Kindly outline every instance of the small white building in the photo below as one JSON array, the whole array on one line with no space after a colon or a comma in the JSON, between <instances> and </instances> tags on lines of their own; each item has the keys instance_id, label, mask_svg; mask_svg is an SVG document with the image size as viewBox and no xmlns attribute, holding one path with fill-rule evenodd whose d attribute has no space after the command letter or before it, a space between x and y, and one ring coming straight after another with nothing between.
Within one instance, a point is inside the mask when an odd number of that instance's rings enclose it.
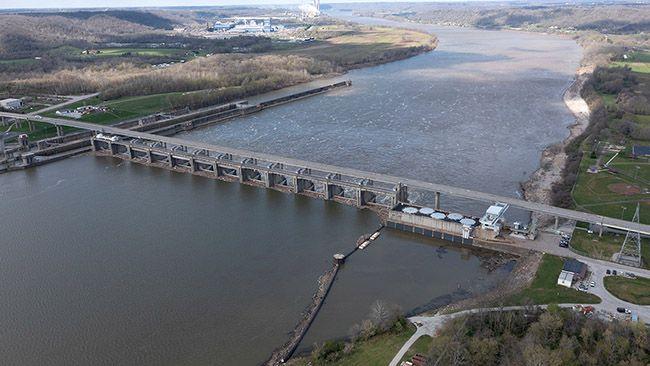
<instances>
[{"instance_id":1,"label":"small white building","mask_svg":"<svg viewBox=\"0 0 650 366\"><path fill-rule=\"evenodd\" d=\"M496 203L489 207L479 221L483 229L487 229L499 233L502 227L501 220L503 216L508 209L509 205L502 203Z\"/></svg>"},{"instance_id":2,"label":"small white building","mask_svg":"<svg viewBox=\"0 0 650 366\"><path fill-rule=\"evenodd\" d=\"M4 109L11 110L15 110L20 109L23 107L23 103L21 99L11 98L6 99L0 100L0 107Z\"/></svg>"},{"instance_id":3,"label":"small white building","mask_svg":"<svg viewBox=\"0 0 650 366\"><path fill-rule=\"evenodd\" d=\"M559 285L564 286L571 289L573 281L574 277L574 273L568 271L562 270L558 278L557 283Z\"/></svg>"},{"instance_id":4,"label":"small white building","mask_svg":"<svg viewBox=\"0 0 650 366\"><path fill-rule=\"evenodd\" d=\"M584 263L574 259L568 259L564 261L563 267L558 278L557 284L563 286L571 288L574 280L582 280L586 277L587 271L587 265Z\"/></svg>"}]
</instances>

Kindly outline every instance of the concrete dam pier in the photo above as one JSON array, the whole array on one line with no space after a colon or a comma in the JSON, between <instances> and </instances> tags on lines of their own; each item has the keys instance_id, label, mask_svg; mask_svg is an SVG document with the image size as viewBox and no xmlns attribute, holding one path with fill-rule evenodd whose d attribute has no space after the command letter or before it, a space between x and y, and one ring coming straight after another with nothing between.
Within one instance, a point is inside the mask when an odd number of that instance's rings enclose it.
<instances>
[{"instance_id":1,"label":"concrete dam pier","mask_svg":"<svg viewBox=\"0 0 650 366\"><path fill-rule=\"evenodd\" d=\"M408 189L433 193L436 198L434 210L438 209L440 195L445 195L480 202L498 203L555 218L586 222L593 225L601 233L608 229L637 232L642 235L650 235L650 225L532 202L469 189L401 177L268 154L165 136L111 126L101 126L85 122L43 117L38 121L55 125L72 127L94 132L90 142L92 150L99 155L106 155L147 165L219 179L227 180L335 201L362 207L372 207L382 210L391 210L401 203L409 204ZM5 112L0 112L0 117L11 118L15 120L30 120L31 116ZM28 151L22 158L29 164L34 154Z\"/></svg>"},{"instance_id":2,"label":"concrete dam pier","mask_svg":"<svg viewBox=\"0 0 650 366\"><path fill-rule=\"evenodd\" d=\"M399 202L405 202L408 197L407 187L398 183L393 186L382 184L375 184L371 180L347 176L336 173L318 172L306 167L292 166L278 162L266 161L223 153L216 155L206 150L189 150L181 145L168 149L165 143L151 143L137 139L130 140L116 139L99 134L91 139L91 146L97 155L106 155L143 164L227 181L231 181L328 200L332 200L359 207L372 206L392 208Z\"/></svg>"}]
</instances>

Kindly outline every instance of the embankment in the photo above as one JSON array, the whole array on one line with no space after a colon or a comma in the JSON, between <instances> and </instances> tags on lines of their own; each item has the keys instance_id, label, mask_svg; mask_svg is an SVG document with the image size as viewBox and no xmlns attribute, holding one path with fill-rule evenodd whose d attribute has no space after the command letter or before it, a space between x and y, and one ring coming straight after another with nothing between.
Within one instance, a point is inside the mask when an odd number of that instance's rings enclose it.
<instances>
[{"instance_id":1,"label":"embankment","mask_svg":"<svg viewBox=\"0 0 650 366\"><path fill-rule=\"evenodd\" d=\"M330 290L340 267L339 263L334 263L331 269L327 271L319 278L317 291L312 298L312 301L303 316L294 329L291 334L289 341L274 351L269 359L263 364L267 366L275 366L280 365L287 361L293 354L309 328L313 322Z\"/></svg>"},{"instance_id":2,"label":"embankment","mask_svg":"<svg viewBox=\"0 0 650 366\"><path fill-rule=\"evenodd\" d=\"M344 255L340 254L335 254L332 268L326 271L318 280L318 286L310 304L305 311L292 332L287 342L273 351L272 356L263 364L266 366L277 366L283 364L289 360L306 334L321 308L326 298L330 291L342 263L361 248L365 248L360 244L364 242L369 243L377 238L384 226L380 226L373 235L367 234L361 236L355 244L354 248Z\"/></svg>"},{"instance_id":3,"label":"embankment","mask_svg":"<svg viewBox=\"0 0 650 366\"><path fill-rule=\"evenodd\" d=\"M575 118L575 123L569 127L569 135L562 141L556 144L550 146L543 150L540 162L540 168L532 174L530 178L521 185L525 200L547 204L554 204L553 190L554 186L562 181L564 175L563 172L566 166L568 157L566 149L575 139L580 137L586 130L589 125L590 117L590 110L588 104L582 97L582 91L593 70L593 66L580 68L578 71L575 80L564 93L563 98L565 103ZM539 225L544 224L540 220ZM535 218L541 220L540 216Z\"/></svg>"}]
</instances>

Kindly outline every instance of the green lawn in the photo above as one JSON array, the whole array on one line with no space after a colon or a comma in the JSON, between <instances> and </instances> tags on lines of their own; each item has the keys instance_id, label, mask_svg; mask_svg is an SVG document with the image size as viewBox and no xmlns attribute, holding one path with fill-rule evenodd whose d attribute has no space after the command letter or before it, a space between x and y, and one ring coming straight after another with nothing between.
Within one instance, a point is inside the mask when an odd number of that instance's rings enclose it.
<instances>
[{"instance_id":1,"label":"green lawn","mask_svg":"<svg viewBox=\"0 0 650 366\"><path fill-rule=\"evenodd\" d=\"M107 48L105 49L99 49L100 53L95 55L88 55L88 57L110 57L121 56L127 54L134 56L155 56L159 57L168 56L181 55L185 54L186 50L177 48Z\"/></svg>"},{"instance_id":2,"label":"green lawn","mask_svg":"<svg viewBox=\"0 0 650 366\"><path fill-rule=\"evenodd\" d=\"M593 258L607 260L612 260L612 255L620 251L623 242L625 238L625 234L604 233L601 238L598 233L590 234L582 230L575 230L572 237L570 245L573 250L579 253ZM642 239L642 259L644 268L650 268L650 239Z\"/></svg>"},{"instance_id":3,"label":"green lawn","mask_svg":"<svg viewBox=\"0 0 650 366\"><path fill-rule=\"evenodd\" d=\"M110 111L103 113L95 113L86 115L79 119L81 121L100 124L110 124L129 119L145 116L170 109L171 105L168 100L169 97L182 94L183 93L170 93L131 97L126 97L105 102L96 97L88 99L66 106L65 109L72 109L86 105L103 105L108 107ZM55 110L44 114L46 116L61 118L55 114Z\"/></svg>"},{"instance_id":4,"label":"green lawn","mask_svg":"<svg viewBox=\"0 0 650 366\"><path fill-rule=\"evenodd\" d=\"M394 356L415 331L414 326L410 326L408 330L398 334L388 333L373 337L366 341L361 341L357 342L352 352L336 362L328 364L334 366L358 366L381 365L388 365ZM309 357L293 359L288 365L295 366L303 366L308 365L311 360ZM426 339L419 343L417 341L418 350L423 349L426 345ZM429 337L429 344L431 339Z\"/></svg>"},{"instance_id":5,"label":"green lawn","mask_svg":"<svg viewBox=\"0 0 650 366\"><path fill-rule=\"evenodd\" d=\"M27 122L23 122L20 127L14 126L11 131L15 132L28 134L30 141L34 141L50 137L56 136L56 129L53 125L41 122L34 122L34 131L29 131L29 128ZM63 127L64 133L74 132L79 130L73 128L67 127Z\"/></svg>"},{"instance_id":6,"label":"green lawn","mask_svg":"<svg viewBox=\"0 0 650 366\"><path fill-rule=\"evenodd\" d=\"M37 60L33 58L24 58L22 59L14 59L0 60L0 64L7 64L20 65L24 65L37 62L39 60Z\"/></svg>"},{"instance_id":7,"label":"green lawn","mask_svg":"<svg viewBox=\"0 0 650 366\"><path fill-rule=\"evenodd\" d=\"M604 284L607 290L615 296L625 301L641 305L650 305L650 279L646 278L638 277L635 279L628 278L621 276L608 276L604 278Z\"/></svg>"},{"instance_id":8,"label":"green lawn","mask_svg":"<svg viewBox=\"0 0 650 366\"><path fill-rule=\"evenodd\" d=\"M136 57L164 57L187 58L187 52L192 52L187 50L179 48L141 48L126 47L122 48L111 48L97 49L101 53L93 54L82 54L83 49L73 48L68 48L58 51L58 53L64 55L68 58L72 59L85 60L127 56ZM189 55L193 57L193 53Z\"/></svg>"},{"instance_id":9,"label":"green lawn","mask_svg":"<svg viewBox=\"0 0 650 366\"><path fill-rule=\"evenodd\" d=\"M416 354L428 355L431 345L433 339L429 336L426 335L419 338L409 349L404 356L401 361L405 361L409 360Z\"/></svg>"},{"instance_id":10,"label":"green lawn","mask_svg":"<svg viewBox=\"0 0 650 366\"><path fill-rule=\"evenodd\" d=\"M523 305L527 304L528 300L537 305L553 303L557 304L564 303L581 303L592 304L601 302L600 298L592 294L572 289L557 285L557 280L563 265L563 258L547 254L544 254L543 258L532 283L529 287L520 292L509 297L503 301L503 305Z\"/></svg>"},{"instance_id":11,"label":"green lawn","mask_svg":"<svg viewBox=\"0 0 650 366\"><path fill-rule=\"evenodd\" d=\"M643 159L635 159L628 156L627 152L623 152L613 159L609 166L628 176L631 181L639 184L643 184L646 188L650 188L646 182L650 182L650 161ZM615 154L608 154L602 158L606 162L610 160ZM631 154L631 147L630 149L630 156ZM646 117L650 117L650 116L643 116Z\"/></svg>"},{"instance_id":12,"label":"green lawn","mask_svg":"<svg viewBox=\"0 0 650 366\"><path fill-rule=\"evenodd\" d=\"M621 174L615 174L605 171L594 174L586 172L589 167L596 164L596 159L591 158L585 151L581 162L578 174L578 178L573 190L573 196L577 209L601 215L629 220L633 218L638 200L650 199L650 195L641 193L650 187L646 182L650 181L650 165L645 161L630 159L620 155L609 165L618 170ZM638 187L640 193L628 195L612 191L613 185L626 185ZM642 203L640 207L640 222L650 224L650 203ZM603 164L612 156L608 155L602 158Z\"/></svg>"},{"instance_id":13,"label":"green lawn","mask_svg":"<svg viewBox=\"0 0 650 366\"><path fill-rule=\"evenodd\" d=\"M637 52L633 52L629 54L627 59L623 60L622 59L614 62L610 65L617 67L628 66L635 72L640 73L650 73L650 51L639 51Z\"/></svg>"},{"instance_id":14,"label":"green lawn","mask_svg":"<svg viewBox=\"0 0 650 366\"><path fill-rule=\"evenodd\" d=\"M181 94L182 93L169 93L153 95L122 98L106 102L97 97L90 98L64 107L62 109L73 109L80 106L89 105L105 105L109 107L109 112L103 113L98 113L86 115L79 119L81 121L100 124L110 124L129 119L145 116L170 109L170 105L167 100L169 96ZM56 128L52 125L40 122L34 122L35 130L30 132L27 123L23 123L20 128L15 127L11 130L17 132L27 133L32 141L50 137L56 136ZM55 114L55 111L43 113L43 116L58 118L63 118ZM73 128L63 127L64 133L69 133L77 130Z\"/></svg>"},{"instance_id":15,"label":"green lawn","mask_svg":"<svg viewBox=\"0 0 650 366\"><path fill-rule=\"evenodd\" d=\"M602 98L605 105L609 107L614 106L616 103L617 94L612 94L600 93L601 98Z\"/></svg>"},{"instance_id":16,"label":"green lawn","mask_svg":"<svg viewBox=\"0 0 650 366\"><path fill-rule=\"evenodd\" d=\"M617 62L612 62L611 66L620 67L626 66L630 67L633 72L642 73L650 73L650 63L635 62L623 61L615 61Z\"/></svg>"},{"instance_id":17,"label":"green lawn","mask_svg":"<svg viewBox=\"0 0 650 366\"><path fill-rule=\"evenodd\" d=\"M606 260L611 260L613 254L619 252L625 237L625 235L618 235L605 232L601 238L598 233L590 234L582 230L575 230L570 243L572 249L581 254L594 258Z\"/></svg>"}]
</instances>

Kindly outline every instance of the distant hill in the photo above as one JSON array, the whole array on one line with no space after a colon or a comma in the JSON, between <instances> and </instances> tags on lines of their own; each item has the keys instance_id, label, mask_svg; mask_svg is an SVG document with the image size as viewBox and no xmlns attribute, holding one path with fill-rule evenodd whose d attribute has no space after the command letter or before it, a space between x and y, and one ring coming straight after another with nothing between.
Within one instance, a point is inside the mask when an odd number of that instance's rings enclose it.
<instances>
[{"instance_id":1,"label":"distant hill","mask_svg":"<svg viewBox=\"0 0 650 366\"><path fill-rule=\"evenodd\" d=\"M72 11L50 12L37 12L19 13L22 15L33 17L46 17L59 16L72 19L83 20L88 20L97 16L110 17L122 20L131 23L138 24L156 29L162 29L171 30L174 24L172 20L150 12L133 10L109 10L101 11L90 10L86 11Z\"/></svg>"},{"instance_id":2,"label":"distant hill","mask_svg":"<svg viewBox=\"0 0 650 366\"><path fill-rule=\"evenodd\" d=\"M488 28L514 27L519 28L535 27L540 28L554 27L564 29L590 30L608 34L631 34L645 32L650 32L650 5L646 3L600 3L572 2L533 6L518 2L510 3L478 3L380 3L357 5L359 4L345 4L345 6L363 14L371 15L376 14L403 17L416 21L440 24L450 24Z\"/></svg>"},{"instance_id":3,"label":"distant hill","mask_svg":"<svg viewBox=\"0 0 650 366\"><path fill-rule=\"evenodd\" d=\"M65 45L73 45L79 47L90 47L93 43L109 42L120 36L160 33L173 28L174 21L154 13L143 11L119 10L102 11L37 12L10 14L0 14L0 58L18 58L38 56L43 50L50 49Z\"/></svg>"}]
</instances>

